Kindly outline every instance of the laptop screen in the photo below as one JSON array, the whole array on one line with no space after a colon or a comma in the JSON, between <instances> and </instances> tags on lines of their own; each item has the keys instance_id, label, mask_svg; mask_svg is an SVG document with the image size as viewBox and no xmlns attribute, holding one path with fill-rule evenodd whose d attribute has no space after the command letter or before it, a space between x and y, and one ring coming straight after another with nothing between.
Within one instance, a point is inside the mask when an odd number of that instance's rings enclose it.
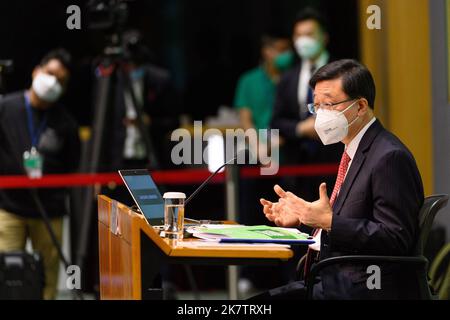
<instances>
[{"instance_id":1,"label":"laptop screen","mask_svg":"<svg viewBox=\"0 0 450 320\"><path fill-rule=\"evenodd\" d=\"M143 169L137 170L118 170L136 204L151 225L162 225L164 220L164 201L155 183L147 170Z\"/></svg>"}]
</instances>

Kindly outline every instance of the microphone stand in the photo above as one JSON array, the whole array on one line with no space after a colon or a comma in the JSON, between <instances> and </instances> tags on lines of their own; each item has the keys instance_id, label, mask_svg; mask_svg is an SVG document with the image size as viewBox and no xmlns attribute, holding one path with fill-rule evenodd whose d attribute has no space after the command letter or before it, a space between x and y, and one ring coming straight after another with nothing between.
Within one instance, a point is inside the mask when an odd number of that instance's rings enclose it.
<instances>
[{"instance_id":1,"label":"microphone stand","mask_svg":"<svg viewBox=\"0 0 450 320\"><path fill-rule=\"evenodd\" d=\"M186 200L185 202L185 206L189 203L192 198L200 191L201 191L206 184L224 167L237 159L237 156L234 157L222 165L212 174L190 195Z\"/></svg>"}]
</instances>

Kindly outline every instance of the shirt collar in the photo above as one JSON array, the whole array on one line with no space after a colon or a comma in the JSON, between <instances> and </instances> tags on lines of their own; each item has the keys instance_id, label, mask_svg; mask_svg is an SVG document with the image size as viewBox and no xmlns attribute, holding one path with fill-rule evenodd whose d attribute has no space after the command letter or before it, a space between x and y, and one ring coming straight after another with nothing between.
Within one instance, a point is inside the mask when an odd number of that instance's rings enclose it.
<instances>
[{"instance_id":1,"label":"shirt collar","mask_svg":"<svg viewBox=\"0 0 450 320\"><path fill-rule=\"evenodd\" d=\"M365 133L369 128L376 120L374 116L358 133L346 147L346 151L350 158L351 159L353 159L355 155L361 140Z\"/></svg>"},{"instance_id":2,"label":"shirt collar","mask_svg":"<svg viewBox=\"0 0 450 320\"><path fill-rule=\"evenodd\" d=\"M315 66L315 70L317 70L328 63L330 55L329 54L327 50L324 50L321 54L316 61ZM302 70L306 70L306 67L309 71L312 64L311 61L306 59L302 61Z\"/></svg>"}]
</instances>

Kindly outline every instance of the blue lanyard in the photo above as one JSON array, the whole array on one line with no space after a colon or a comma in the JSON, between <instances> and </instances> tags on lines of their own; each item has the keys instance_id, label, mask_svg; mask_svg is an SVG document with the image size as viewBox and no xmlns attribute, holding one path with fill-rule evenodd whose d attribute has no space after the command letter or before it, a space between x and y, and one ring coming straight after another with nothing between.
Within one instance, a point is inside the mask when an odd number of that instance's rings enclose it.
<instances>
[{"instance_id":1,"label":"blue lanyard","mask_svg":"<svg viewBox=\"0 0 450 320\"><path fill-rule=\"evenodd\" d=\"M47 114L44 114L43 118L37 130L35 130L33 119L32 109L30 99L26 92L25 94L25 105L27 113L28 123L28 127L30 135L32 148L33 147L37 147L39 140L40 136L44 130L47 124Z\"/></svg>"}]
</instances>

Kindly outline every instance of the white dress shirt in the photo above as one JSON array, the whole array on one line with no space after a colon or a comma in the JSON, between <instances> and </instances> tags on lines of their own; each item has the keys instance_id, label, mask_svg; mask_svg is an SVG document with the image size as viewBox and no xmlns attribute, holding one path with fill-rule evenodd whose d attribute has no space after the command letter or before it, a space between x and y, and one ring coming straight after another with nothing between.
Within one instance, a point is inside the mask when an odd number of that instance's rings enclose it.
<instances>
[{"instance_id":1,"label":"white dress shirt","mask_svg":"<svg viewBox=\"0 0 450 320\"><path fill-rule=\"evenodd\" d=\"M132 124L126 126L126 135L125 137L123 154L125 159L145 159L146 155L146 149L144 141L138 128L136 125L130 125ZM127 90L124 95L126 118L129 120L137 120L137 113L134 107L142 108L144 102L143 98L144 94L144 81L141 77L140 79L131 80L131 89L133 92L135 98L134 102L131 95ZM137 106L132 105L136 101Z\"/></svg>"},{"instance_id":2,"label":"white dress shirt","mask_svg":"<svg viewBox=\"0 0 450 320\"><path fill-rule=\"evenodd\" d=\"M350 167L352 163L352 161L356 153L361 140L366 132L372 124L377 120L374 116L358 133L352 140L348 145L346 145L345 151L348 155L350 159L346 173L347 174ZM316 242L308 246L315 251L320 251L320 246L321 234L322 230L321 228L314 238L315 241ZM344 182L345 180L346 174L344 177Z\"/></svg>"},{"instance_id":3,"label":"white dress shirt","mask_svg":"<svg viewBox=\"0 0 450 320\"><path fill-rule=\"evenodd\" d=\"M308 95L309 86L309 82L312 76L311 72L312 62L309 60L303 60L302 63L299 77L298 92L298 99L300 107L300 111L302 115L308 111L306 106ZM327 51L324 51L318 58L315 64L315 70L316 70L327 64L329 59L329 55Z\"/></svg>"}]
</instances>

